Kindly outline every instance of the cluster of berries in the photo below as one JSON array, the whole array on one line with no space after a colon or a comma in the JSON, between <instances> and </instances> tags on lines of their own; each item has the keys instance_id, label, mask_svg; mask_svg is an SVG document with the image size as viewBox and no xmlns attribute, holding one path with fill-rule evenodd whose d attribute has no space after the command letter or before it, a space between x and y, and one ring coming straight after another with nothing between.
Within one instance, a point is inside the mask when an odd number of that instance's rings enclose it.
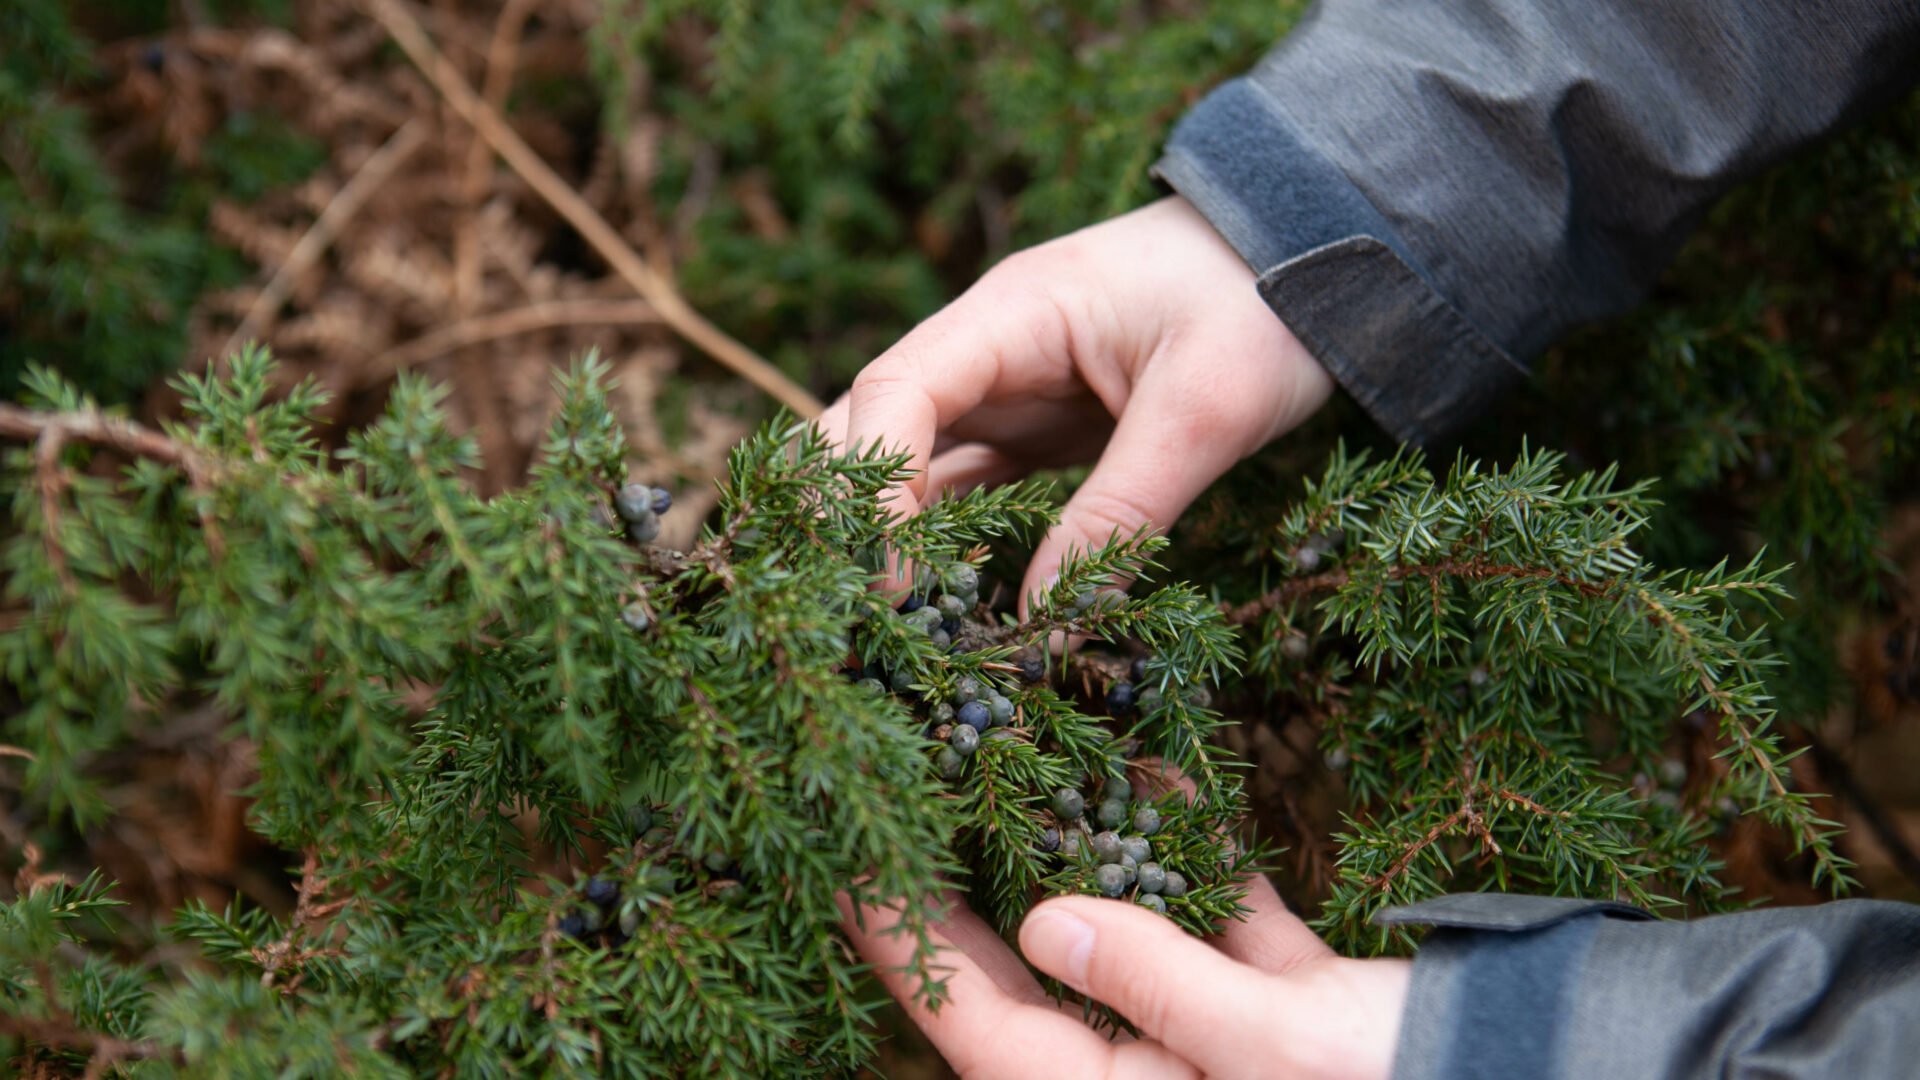
<instances>
[{"instance_id":1,"label":"cluster of berries","mask_svg":"<svg viewBox=\"0 0 1920 1080\"><path fill-rule=\"evenodd\" d=\"M1133 889L1136 903L1162 914L1167 912L1166 898L1183 898L1189 889L1185 876L1154 861L1150 837L1160 830L1162 822L1159 810L1146 802L1149 792L1139 791L1124 776L1106 778L1098 792L1098 802L1089 814L1087 797L1074 786L1054 791L1050 808L1061 825L1042 834L1042 851L1062 850L1068 857L1078 859L1085 852L1096 864L1093 882L1102 895L1118 899ZM1134 832L1124 836L1119 831L1130 824Z\"/></svg>"},{"instance_id":2,"label":"cluster of berries","mask_svg":"<svg viewBox=\"0 0 1920 1080\"><path fill-rule=\"evenodd\" d=\"M556 923L560 933L575 939L612 948L621 947L635 934L647 903L699 885L703 877L705 895L735 901L745 899L744 872L733 855L718 849L704 852L683 852L683 871L677 874L661 861L641 864L626 883L609 876L593 876L580 883L578 903ZM645 803L629 807L625 820L638 844L636 850L658 860L671 850L673 835L668 822L656 823L653 808Z\"/></svg>"},{"instance_id":3,"label":"cluster of berries","mask_svg":"<svg viewBox=\"0 0 1920 1080\"><path fill-rule=\"evenodd\" d=\"M649 544L657 538L661 529L661 518L672 506L672 495L669 490L631 482L623 487L613 496L614 511L625 524L629 538L636 544ZM636 600L622 610L622 619L628 627L636 632L643 632L649 628L651 620L647 607Z\"/></svg>"},{"instance_id":4,"label":"cluster of berries","mask_svg":"<svg viewBox=\"0 0 1920 1080\"><path fill-rule=\"evenodd\" d=\"M928 597L910 594L897 610L907 624L932 639L937 648L949 649L955 647L965 619L979 604L979 572L971 565L961 564L951 571L942 583L943 591Z\"/></svg>"}]
</instances>

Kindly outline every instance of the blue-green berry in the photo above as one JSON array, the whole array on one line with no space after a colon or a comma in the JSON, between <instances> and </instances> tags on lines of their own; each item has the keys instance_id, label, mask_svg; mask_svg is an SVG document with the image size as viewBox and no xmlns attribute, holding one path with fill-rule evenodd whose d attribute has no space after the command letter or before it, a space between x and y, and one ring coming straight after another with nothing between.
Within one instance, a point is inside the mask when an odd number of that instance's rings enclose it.
<instances>
[{"instance_id":1,"label":"blue-green berry","mask_svg":"<svg viewBox=\"0 0 1920 1080\"><path fill-rule=\"evenodd\" d=\"M1136 897L1135 901L1138 905L1153 911L1158 914L1163 916L1167 914L1167 906L1161 896L1148 893L1144 893Z\"/></svg>"},{"instance_id":2,"label":"blue-green berry","mask_svg":"<svg viewBox=\"0 0 1920 1080\"><path fill-rule=\"evenodd\" d=\"M650 543L657 538L661 530L660 517L649 510L641 518L629 520L628 530L629 536L636 543Z\"/></svg>"},{"instance_id":3,"label":"blue-green berry","mask_svg":"<svg viewBox=\"0 0 1920 1080\"><path fill-rule=\"evenodd\" d=\"M642 836L652 827L653 815L651 807L643 802L628 807L626 811L626 822L633 835Z\"/></svg>"},{"instance_id":4,"label":"blue-green berry","mask_svg":"<svg viewBox=\"0 0 1920 1080\"><path fill-rule=\"evenodd\" d=\"M1062 841L1061 853L1070 859L1077 859L1082 849L1084 834L1075 829L1069 829L1065 834Z\"/></svg>"},{"instance_id":5,"label":"blue-green berry","mask_svg":"<svg viewBox=\"0 0 1920 1080\"><path fill-rule=\"evenodd\" d=\"M971 676L963 676L956 681L953 696L953 703L958 706L974 702L980 697L982 689L978 680Z\"/></svg>"},{"instance_id":6,"label":"blue-green berry","mask_svg":"<svg viewBox=\"0 0 1920 1080\"><path fill-rule=\"evenodd\" d=\"M1160 893L1166 885L1167 875L1163 867L1157 862L1147 862L1140 865L1138 872L1138 885L1141 891L1147 893Z\"/></svg>"},{"instance_id":7,"label":"blue-green berry","mask_svg":"<svg viewBox=\"0 0 1920 1080\"><path fill-rule=\"evenodd\" d=\"M1162 895L1173 898L1185 897L1188 889L1188 884L1184 876L1175 871L1166 871L1164 884L1161 891Z\"/></svg>"},{"instance_id":8,"label":"blue-green berry","mask_svg":"<svg viewBox=\"0 0 1920 1080\"><path fill-rule=\"evenodd\" d=\"M1015 707L1012 701L1003 695L995 694L988 698L987 704L991 717L992 726L1004 726L1012 722L1015 711Z\"/></svg>"},{"instance_id":9,"label":"blue-green berry","mask_svg":"<svg viewBox=\"0 0 1920 1080\"><path fill-rule=\"evenodd\" d=\"M1095 873L1095 883L1102 894L1110 898L1118 898L1127 888L1127 876L1125 871L1120 865L1108 863L1100 866Z\"/></svg>"},{"instance_id":10,"label":"blue-green berry","mask_svg":"<svg viewBox=\"0 0 1920 1080\"><path fill-rule=\"evenodd\" d=\"M640 925L641 916L640 911L637 907L629 907L622 911L618 919L618 925L621 933L629 937L633 936L637 931Z\"/></svg>"},{"instance_id":11,"label":"blue-green berry","mask_svg":"<svg viewBox=\"0 0 1920 1080\"><path fill-rule=\"evenodd\" d=\"M979 584L978 570L970 564L961 563L950 568L945 578L945 584L948 592L956 595L977 592Z\"/></svg>"},{"instance_id":12,"label":"blue-green berry","mask_svg":"<svg viewBox=\"0 0 1920 1080\"><path fill-rule=\"evenodd\" d=\"M997 728L987 732L981 737L984 742L997 742L1018 741L1019 736L1008 728Z\"/></svg>"},{"instance_id":13,"label":"blue-green berry","mask_svg":"<svg viewBox=\"0 0 1920 1080\"><path fill-rule=\"evenodd\" d=\"M977 751L980 741L979 731L965 723L955 725L948 741L951 748L962 756L969 756Z\"/></svg>"},{"instance_id":14,"label":"blue-green berry","mask_svg":"<svg viewBox=\"0 0 1920 1080\"><path fill-rule=\"evenodd\" d=\"M1062 788L1055 791L1052 801L1052 809L1059 818L1070 821L1080 816L1085 808L1084 797L1077 791L1070 788Z\"/></svg>"},{"instance_id":15,"label":"blue-green berry","mask_svg":"<svg viewBox=\"0 0 1920 1080\"><path fill-rule=\"evenodd\" d=\"M929 635L930 640L936 649L949 649L953 644L952 636L945 629L935 628Z\"/></svg>"},{"instance_id":16,"label":"blue-green berry","mask_svg":"<svg viewBox=\"0 0 1920 1080\"><path fill-rule=\"evenodd\" d=\"M857 688L873 696L885 695L886 687L879 679L869 677L860 679L856 684Z\"/></svg>"},{"instance_id":17,"label":"blue-green berry","mask_svg":"<svg viewBox=\"0 0 1920 1080\"><path fill-rule=\"evenodd\" d=\"M1135 858L1137 863L1144 863L1151 860L1152 856L1151 845L1144 836L1130 835L1122 838L1122 852Z\"/></svg>"},{"instance_id":18,"label":"blue-green berry","mask_svg":"<svg viewBox=\"0 0 1920 1080\"><path fill-rule=\"evenodd\" d=\"M732 864L732 857L723 850L715 849L705 853L701 860L706 869L714 873L721 873L727 870Z\"/></svg>"},{"instance_id":19,"label":"blue-green berry","mask_svg":"<svg viewBox=\"0 0 1920 1080\"><path fill-rule=\"evenodd\" d=\"M887 682L895 692L904 692L910 689L913 682L913 675L906 667L902 666L891 673Z\"/></svg>"},{"instance_id":20,"label":"blue-green berry","mask_svg":"<svg viewBox=\"0 0 1920 1080\"><path fill-rule=\"evenodd\" d=\"M935 764L940 776L944 779L951 780L957 778L964 768L965 758L950 746L940 748Z\"/></svg>"},{"instance_id":21,"label":"blue-green berry","mask_svg":"<svg viewBox=\"0 0 1920 1080\"><path fill-rule=\"evenodd\" d=\"M1111 800L1126 800L1132 797L1132 785L1124 774L1106 778L1102 783L1101 794L1102 801Z\"/></svg>"},{"instance_id":22,"label":"blue-green berry","mask_svg":"<svg viewBox=\"0 0 1920 1080\"><path fill-rule=\"evenodd\" d=\"M656 514L653 505L655 501L655 494L652 488L644 484L632 483L624 486L617 492L614 501L615 510L623 520L632 523Z\"/></svg>"},{"instance_id":23,"label":"blue-green berry","mask_svg":"<svg viewBox=\"0 0 1920 1080\"><path fill-rule=\"evenodd\" d=\"M991 713L986 705L978 701L968 701L956 710L956 719L960 724L972 727L978 732L985 731L991 724Z\"/></svg>"},{"instance_id":24,"label":"blue-green berry","mask_svg":"<svg viewBox=\"0 0 1920 1080\"><path fill-rule=\"evenodd\" d=\"M650 626L651 621L647 610L644 605L636 601L627 605L622 612L622 621L630 629L637 633L646 631Z\"/></svg>"},{"instance_id":25,"label":"blue-green berry","mask_svg":"<svg viewBox=\"0 0 1920 1080\"><path fill-rule=\"evenodd\" d=\"M953 723L955 719L955 711L953 707L943 702L933 704L929 710L929 720L932 725L939 726Z\"/></svg>"},{"instance_id":26,"label":"blue-green berry","mask_svg":"<svg viewBox=\"0 0 1920 1080\"><path fill-rule=\"evenodd\" d=\"M1090 850L1096 860L1101 863L1118 863L1123 855L1121 840L1118 834L1110 830L1105 830L1093 835L1090 840Z\"/></svg>"},{"instance_id":27,"label":"blue-green berry","mask_svg":"<svg viewBox=\"0 0 1920 1080\"><path fill-rule=\"evenodd\" d=\"M1119 864L1125 872L1127 885L1130 887L1136 883L1139 864L1131 855L1123 854Z\"/></svg>"},{"instance_id":28,"label":"blue-green berry","mask_svg":"<svg viewBox=\"0 0 1920 1080\"><path fill-rule=\"evenodd\" d=\"M934 603L944 618L956 620L963 619L968 609L963 605L960 597L947 593L936 597Z\"/></svg>"},{"instance_id":29,"label":"blue-green berry","mask_svg":"<svg viewBox=\"0 0 1920 1080\"><path fill-rule=\"evenodd\" d=\"M588 906L579 910L577 914L581 920L584 931L589 934L597 932L605 926L606 922L605 913L599 906Z\"/></svg>"},{"instance_id":30,"label":"blue-green berry","mask_svg":"<svg viewBox=\"0 0 1920 1080\"><path fill-rule=\"evenodd\" d=\"M1160 813L1153 807L1142 807L1133 814L1133 825L1136 831L1144 836L1153 836L1160 828L1162 823Z\"/></svg>"},{"instance_id":31,"label":"blue-green berry","mask_svg":"<svg viewBox=\"0 0 1920 1080\"><path fill-rule=\"evenodd\" d=\"M1125 824L1127 816L1127 803L1118 799L1110 799L1102 802L1095 811L1094 820L1102 828L1112 830L1118 829Z\"/></svg>"}]
</instances>

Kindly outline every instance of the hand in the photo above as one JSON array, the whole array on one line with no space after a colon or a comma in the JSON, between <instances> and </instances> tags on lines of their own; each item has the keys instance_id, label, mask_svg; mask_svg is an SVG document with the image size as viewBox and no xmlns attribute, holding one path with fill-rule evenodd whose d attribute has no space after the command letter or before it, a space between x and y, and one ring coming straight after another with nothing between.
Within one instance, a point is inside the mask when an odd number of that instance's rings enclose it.
<instances>
[{"instance_id":1,"label":"hand","mask_svg":"<svg viewBox=\"0 0 1920 1080\"><path fill-rule=\"evenodd\" d=\"M866 909L864 929L850 917L842 923L855 945L958 1074L966 1080L1043 1077L1053 1080L1151 1080L1206 1077L1300 1080L1388 1080L1413 966L1406 959L1352 960L1334 955L1281 901L1264 877L1249 881L1247 921L1232 923L1211 945L1187 934L1166 918L1130 903L1086 897L1055 898L1036 907L1019 930L1020 949L1038 969L1115 1008L1142 1032L1140 1040L1116 1041L1080 1022L1077 1008L1056 1006L1009 948L981 919L957 904L942 933L946 945L934 962L947 968L949 999L935 1012L914 1000L912 979L898 970L912 955L911 939L888 932L894 921L884 912Z\"/></svg>"},{"instance_id":2,"label":"hand","mask_svg":"<svg viewBox=\"0 0 1920 1080\"><path fill-rule=\"evenodd\" d=\"M1187 201L1175 197L1011 256L865 368L821 420L827 432L844 444L907 450L915 477L890 505L910 515L942 491L1012 481L1034 469L1099 460L1036 551L1021 591L1022 606L1051 580L1066 553L1103 545L1116 529L1127 535L1146 523L1163 530L1213 481L1239 460L1302 421L1329 398L1332 380L1258 296L1253 272Z\"/></svg>"}]
</instances>

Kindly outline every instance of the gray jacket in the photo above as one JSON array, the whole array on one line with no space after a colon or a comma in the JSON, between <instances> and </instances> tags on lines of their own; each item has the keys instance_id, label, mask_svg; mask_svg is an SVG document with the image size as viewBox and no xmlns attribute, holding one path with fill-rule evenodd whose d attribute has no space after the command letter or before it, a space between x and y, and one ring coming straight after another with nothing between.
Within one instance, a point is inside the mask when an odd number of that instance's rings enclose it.
<instances>
[{"instance_id":1,"label":"gray jacket","mask_svg":"<svg viewBox=\"0 0 1920 1080\"><path fill-rule=\"evenodd\" d=\"M1900 92L1920 78L1920 0L1325 0L1250 73L1215 90L1179 123L1155 172L1197 207L1256 270L1263 297L1309 350L1388 431L1405 442L1442 440L1518 376L1532 357L1576 324L1623 311L1640 298L1708 205L1734 182Z\"/></svg>"},{"instance_id":2,"label":"gray jacket","mask_svg":"<svg viewBox=\"0 0 1920 1080\"><path fill-rule=\"evenodd\" d=\"M1258 273L1262 296L1318 359L1390 433L1409 442L1442 440L1525 370L1524 363L1575 324L1619 312L1638 301L1709 203L1734 182L1900 92L1920 78L1920 0L1326 0L1250 74L1216 89L1178 125L1155 172L1198 207ZM1920 908L1865 900L1666 923L1615 904L1475 894L1384 912L1382 921L1438 926L1419 955L1396 1062L1397 1080L1791 1080L1920 1077Z\"/></svg>"},{"instance_id":3,"label":"gray jacket","mask_svg":"<svg viewBox=\"0 0 1920 1080\"><path fill-rule=\"evenodd\" d=\"M1888 1080L1920 1076L1920 906L1865 900L1835 902L1815 907L1759 910L1686 922L1654 922L1637 909L1601 901L1474 893L1384 911L1377 922L1436 926L1418 956L1396 1056L1394 1080Z\"/></svg>"}]
</instances>

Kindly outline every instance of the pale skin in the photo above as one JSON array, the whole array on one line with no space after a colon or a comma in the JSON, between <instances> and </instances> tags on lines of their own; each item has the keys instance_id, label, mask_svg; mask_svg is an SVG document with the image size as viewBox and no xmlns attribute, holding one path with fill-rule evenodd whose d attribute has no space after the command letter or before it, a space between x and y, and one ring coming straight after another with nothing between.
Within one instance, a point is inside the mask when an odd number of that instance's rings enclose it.
<instances>
[{"instance_id":1,"label":"pale skin","mask_svg":"<svg viewBox=\"0 0 1920 1080\"><path fill-rule=\"evenodd\" d=\"M843 444L907 451L913 478L891 497L896 512L913 514L942 492L1011 481L1039 469L1093 461L1094 468L1035 552L1020 591L1022 606L1056 576L1062 557L1140 528L1164 529L1227 468L1305 420L1330 397L1333 382L1259 297L1253 272L1190 205L1176 196L1012 256L869 365L822 418L824 429ZM1053 1004L1012 949L963 905L956 904L942 930L950 1000L934 1012L900 969L912 954L885 911L846 920L848 934L956 1071L968 1080L1045 1076L1053 1080L1214 1077L1386 1080L1412 971L1408 961L1339 958L1290 913L1264 878L1248 881L1249 918L1202 942L1147 909L1117 901L1072 896L1039 904L1020 928L1019 949L1034 967L1118 1009L1143 1036L1114 1041Z\"/></svg>"},{"instance_id":2,"label":"pale skin","mask_svg":"<svg viewBox=\"0 0 1920 1080\"><path fill-rule=\"evenodd\" d=\"M1055 1004L1010 948L977 916L957 904L939 935L948 947L939 952L949 998L936 1010L917 998L915 978L900 971L911 960L912 939L888 932L896 920L889 913L867 909L864 928L849 916L843 924L856 947L955 1071L966 1080L1187 1080L1204 1076L1224 1080L1388 1080L1410 979L1411 962L1397 959L1357 960L1336 956L1285 906L1265 879L1250 879L1244 904L1252 909L1244 922L1231 922L1210 942L1192 937L1163 916L1128 902L1082 897L1055 898L1036 907L1019 929L1019 949L1037 969L1116 1009L1141 1031L1140 1039L1114 1039L1082 1022L1079 1006Z\"/></svg>"}]
</instances>

